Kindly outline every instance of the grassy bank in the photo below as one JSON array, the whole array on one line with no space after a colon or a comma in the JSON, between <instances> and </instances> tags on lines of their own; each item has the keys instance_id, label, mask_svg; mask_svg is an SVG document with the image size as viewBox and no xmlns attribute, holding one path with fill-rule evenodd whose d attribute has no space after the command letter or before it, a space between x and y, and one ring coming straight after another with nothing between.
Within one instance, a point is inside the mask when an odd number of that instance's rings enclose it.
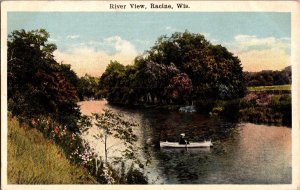
<instances>
[{"instance_id":1,"label":"grassy bank","mask_svg":"<svg viewBox=\"0 0 300 190\"><path fill-rule=\"evenodd\" d=\"M291 94L284 94L280 95L274 94L270 94L263 92L251 92L243 98L239 100L221 101L217 101L205 104L209 107L203 110L208 110L211 116L222 116L223 118L232 120L236 121L257 123L262 124L283 125L287 126L291 126Z\"/></svg>"},{"instance_id":2,"label":"grassy bank","mask_svg":"<svg viewBox=\"0 0 300 190\"><path fill-rule=\"evenodd\" d=\"M85 168L71 164L66 158L59 147L54 144L53 141L48 140L43 137L42 133L35 129L30 128L26 125L20 125L17 119L9 117L8 120L8 171L8 183L13 184L83 184L81 183L88 184L96 183L95 179L91 176L90 176Z\"/></svg>"},{"instance_id":3,"label":"grassy bank","mask_svg":"<svg viewBox=\"0 0 300 190\"><path fill-rule=\"evenodd\" d=\"M250 92L261 91L290 91L291 89L291 85L289 84L285 85L281 85L267 86L261 86L253 87L249 87L246 89Z\"/></svg>"}]
</instances>

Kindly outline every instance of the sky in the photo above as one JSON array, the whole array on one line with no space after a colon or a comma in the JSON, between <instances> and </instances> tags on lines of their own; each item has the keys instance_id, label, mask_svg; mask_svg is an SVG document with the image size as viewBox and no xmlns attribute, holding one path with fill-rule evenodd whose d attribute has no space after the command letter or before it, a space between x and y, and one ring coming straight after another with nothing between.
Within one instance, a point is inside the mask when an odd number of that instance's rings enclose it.
<instances>
[{"instance_id":1,"label":"sky","mask_svg":"<svg viewBox=\"0 0 300 190\"><path fill-rule=\"evenodd\" d=\"M71 64L72 68L80 77L86 73L98 77L103 73L110 60L116 60L125 65L132 64L135 57L144 53L152 47L160 36L165 35L169 36L175 32L182 32L186 31L203 34L212 44L220 44L239 57L244 71L280 70L289 65L290 65L291 21L291 17L290 13L269 12L236 12L232 13L212 12L8 12L8 34L15 30L23 29L28 30L33 30L43 28L47 30L50 35L49 42L56 44L58 48L54 53L55 59L59 62L67 64Z\"/></svg>"}]
</instances>

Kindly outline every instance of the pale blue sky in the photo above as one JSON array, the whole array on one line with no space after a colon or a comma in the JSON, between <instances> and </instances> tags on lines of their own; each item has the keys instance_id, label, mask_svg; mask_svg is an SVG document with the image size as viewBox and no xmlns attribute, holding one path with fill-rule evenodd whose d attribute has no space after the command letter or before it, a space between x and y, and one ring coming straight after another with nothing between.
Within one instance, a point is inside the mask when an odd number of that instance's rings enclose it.
<instances>
[{"instance_id":1,"label":"pale blue sky","mask_svg":"<svg viewBox=\"0 0 300 190\"><path fill-rule=\"evenodd\" d=\"M24 29L29 30L41 28L45 28L50 34L50 41L58 45L58 59L69 63L70 61L65 54L70 55L80 48L84 48L82 52L93 52L95 56L99 55L98 58L105 55L114 59L119 59L114 55L139 54L147 50L152 46L159 36L164 35L169 35L175 32L183 32L187 30L194 33L202 33L214 44L222 44L239 56L246 65L247 70L251 70L249 59L250 53L254 53L261 50L275 50L274 55L278 54L277 50L282 52L282 56L288 56L281 61L286 60L280 67L289 63L290 48L291 26L291 18L290 13L261 13L247 12L225 13L203 12L145 12L141 13L127 12L8 12L8 33L18 29ZM257 70L263 69L258 66L252 65ZM263 55L268 53L259 52Z\"/></svg>"}]
</instances>

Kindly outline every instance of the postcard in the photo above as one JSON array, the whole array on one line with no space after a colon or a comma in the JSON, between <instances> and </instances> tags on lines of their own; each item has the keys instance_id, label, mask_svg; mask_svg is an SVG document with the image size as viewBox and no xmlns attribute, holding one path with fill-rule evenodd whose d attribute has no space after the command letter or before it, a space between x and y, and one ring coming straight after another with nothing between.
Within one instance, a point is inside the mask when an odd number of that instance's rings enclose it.
<instances>
[{"instance_id":1,"label":"postcard","mask_svg":"<svg viewBox=\"0 0 300 190\"><path fill-rule=\"evenodd\" d=\"M179 189L183 188L196 189L299 189L299 82L299 31L300 7L298 1L84 1L3 1L1 7L1 188L6 189L123 189Z\"/></svg>"}]
</instances>

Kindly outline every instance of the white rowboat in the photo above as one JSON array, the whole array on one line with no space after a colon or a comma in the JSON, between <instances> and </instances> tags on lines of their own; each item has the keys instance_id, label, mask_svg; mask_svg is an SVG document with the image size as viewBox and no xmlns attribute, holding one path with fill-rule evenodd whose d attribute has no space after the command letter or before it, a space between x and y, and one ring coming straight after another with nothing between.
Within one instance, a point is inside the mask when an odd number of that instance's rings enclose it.
<instances>
[{"instance_id":1,"label":"white rowboat","mask_svg":"<svg viewBox=\"0 0 300 190\"><path fill-rule=\"evenodd\" d=\"M195 142L191 142L188 144L180 144L177 142L171 142L165 141L167 142L160 142L160 147L165 148L195 148L208 147L213 146L212 142L211 141Z\"/></svg>"}]
</instances>

